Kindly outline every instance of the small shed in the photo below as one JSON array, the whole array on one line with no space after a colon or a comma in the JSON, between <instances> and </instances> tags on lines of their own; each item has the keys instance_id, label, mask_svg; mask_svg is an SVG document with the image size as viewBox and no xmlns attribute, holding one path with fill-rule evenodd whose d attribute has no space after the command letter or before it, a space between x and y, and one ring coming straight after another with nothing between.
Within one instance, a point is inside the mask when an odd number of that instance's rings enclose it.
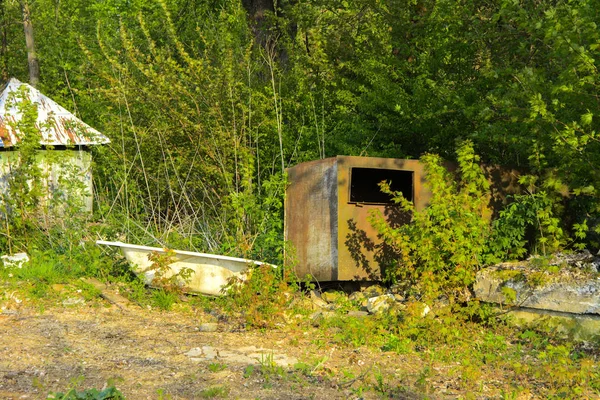
<instances>
[{"instance_id":1,"label":"small shed","mask_svg":"<svg viewBox=\"0 0 600 400\"><path fill-rule=\"evenodd\" d=\"M37 162L45 177L45 187L50 191L61 190L61 177L76 170L77 179L85 185L86 191L84 202L86 211L92 210L92 190L91 157L89 146L109 143L110 139L80 120L71 113L33 87L12 77L5 86L0 95L0 192L6 193L8 179L19 159L19 143L23 137L20 127L24 110L33 106L37 109L37 119L35 123L35 129L39 132L41 149L36 158ZM59 162L57 157L52 157L61 151Z\"/></svg>"},{"instance_id":2,"label":"small shed","mask_svg":"<svg viewBox=\"0 0 600 400\"><path fill-rule=\"evenodd\" d=\"M342 156L303 163L288 169L289 186L286 191L285 216L285 237L293 246L293 263L299 277L303 278L310 274L317 281L375 280L382 278L382 267L386 265L386 259L390 254L367 219L371 210L380 210L392 226L408 222L411 217L397 207L389 195L382 193L379 186L380 181L391 182L391 190L402 192L405 197L413 201L417 210L422 210L429 202L431 193L426 184L423 164L416 160Z\"/></svg>"}]
</instances>

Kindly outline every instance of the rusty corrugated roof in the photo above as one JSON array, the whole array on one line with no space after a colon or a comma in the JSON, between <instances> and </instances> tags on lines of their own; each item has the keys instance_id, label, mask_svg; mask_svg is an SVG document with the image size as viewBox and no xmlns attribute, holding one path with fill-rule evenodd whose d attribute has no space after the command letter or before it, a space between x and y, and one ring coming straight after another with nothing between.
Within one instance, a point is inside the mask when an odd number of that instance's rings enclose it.
<instances>
[{"instance_id":1,"label":"rusty corrugated roof","mask_svg":"<svg viewBox=\"0 0 600 400\"><path fill-rule=\"evenodd\" d=\"M21 95L11 95L11 93L18 93L19 89L24 85L24 92L28 99L37 106L38 116L36 124L40 132L40 145L90 145L105 144L111 142L108 138L79 119L64 108L31 86L13 78L11 78L0 96L0 147L11 147L17 145L20 139L20 133L17 126L22 116L17 104L24 100Z\"/></svg>"}]
</instances>

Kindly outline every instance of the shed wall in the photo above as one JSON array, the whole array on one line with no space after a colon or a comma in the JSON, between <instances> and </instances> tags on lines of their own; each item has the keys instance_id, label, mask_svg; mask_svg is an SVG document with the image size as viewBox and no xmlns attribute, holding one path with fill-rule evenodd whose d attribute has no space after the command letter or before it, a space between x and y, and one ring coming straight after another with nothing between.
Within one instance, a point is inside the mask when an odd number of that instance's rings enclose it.
<instances>
[{"instance_id":1,"label":"shed wall","mask_svg":"<svg viewBox=\"0 0 600 400\"><path fill-rule=\"evenodd\" d=\"M83 204L83 211L92 211L93 197L93 190L91 168L91 154L85 151L71 150L40 150L36 157L36 161L44 176L43 183L47 191L42 201L48 201L51 196L66 192L66 188L61 180L72 179L78 186L77 191L81 194L79 199ZM18 163L19 151L0 151L0 193L7 193L8 187L8 180L11 172Z\"/></svg>"}]
</instances>

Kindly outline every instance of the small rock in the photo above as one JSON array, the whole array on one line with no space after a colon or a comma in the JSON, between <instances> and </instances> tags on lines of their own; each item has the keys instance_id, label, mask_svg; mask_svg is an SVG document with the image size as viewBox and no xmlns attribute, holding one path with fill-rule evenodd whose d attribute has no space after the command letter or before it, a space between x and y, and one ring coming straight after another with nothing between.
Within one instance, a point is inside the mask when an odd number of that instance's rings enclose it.
<instances>
[{"instance_id":1,"label":"small rock","mask_svg":"<svg viewBox=\"0 0 600 400\"><path fill-rule=\"evenodd\" d=\"M434 308L439 309L444 308L450 305L450 302L447 296L440 296L435 302L433 305Z\"/></svg>"},{"instance_id":2,"label":"small rock","mask_svg":"<svg viewBox=\"0 0 600 400\"><path fill-rule=\"evenodd\" d=\"M72 306L82 304L86 303L85 302L84 298L74 297L73 298L69 298L67 299L62 302L63 306Z\"/></svg>"},{"instance_id":3,"label":"small rock","mask_svg":"<svg viewBox=\"0 0 600 400\"><path fill-rule=\"evenodd\" d=\"M263 349L260 349L255 346L250 345L252 346L241 347L237 349L238 352L247 353L252 352L256 352Z\"/></svg>"},{"instance_id":4,"label":"small rock","mask_svg":"<svg viewBox=\"0 0 600 400\"><path fill-rule=\"evenodd\" d=\"M409 290L410 289L410 285L408 283L404 282L399 282L394 284L389 288L389 292L393 294L399 294L405 296Z\"/></svg>"},{"instance_id":5,"label":"small rock","mask_svg":"<svg viewBox=\"0 0 600 400\"><path fill-rule=\"evenodd\" d=\"M320 294L314 290L311 290L310 294L313 305L317 307L318 308L327 309L329 308L329 304L321 298Z\"/></svg>"},{"instance_id":6,"label":"small rock","mask_svg":"<svg viewBox=\"0 0 600 400\"><path fill-rule=\"evenodd\" d=\"M301 320L302 320L302 315L294 313L294 310L286 310L283 314L283 318L286 324L293 324Z\"/></svg>"},{"instance_id":7,"label":"small rock","mask_svg":"<svg viewBox=\"0 0 600 400\"><path fill-rule=\"evenodd\" d=\"M63 284L52 284L51 286L53 290L57 292L61 292L64 291L65 287L65 285Z\"/></svg>"},{"instance_id":8,"label":"small rock","mask_svg":"<svg viewBox=\"0 0 600 400\"><path fill-rule=\"evenodd\" d=\"M378 285L372 285L362 289L362 291L367 298L370 298L379 296L383 295L386 291L382 286Z\"/></svg>"},{"instance_id":9,"label":"small rock","mask_svg":"<svg viewBox=\"0 0 600 400\"><path fill-rule=\"evenodd\" d=\"M321 294L321 298L328 303L335 303L340 301L341 300L346 298L346 296L344 293L335 291L327 291Z\"/></svg>"},{"instance_id":10,"label":"small rock","mask_svg":"<svg viewBox=\"0 0 600 400\"><path fill-rule=\"evenodd\" d=\"M369 298L368 300L367 309L371 314L378 314L388 310L395 301L394 296L389 294L385 294L387 295L383 295Z\"/></svg>"},{"instance_id":11,"label":"small rock","mask_svg":"<svg viewBox=\"0 0 600 400\"><path fill-rule=\"evenodd\" d=\"M5 267L20 268L22 268L24 264L28 262L29 260L27 253L17 253L13 255L4 255L0 257Z\"/></svg>"},{"instance_id":12,"label":"small rock","mask_svg":"<svg viewBox=\"0 0 600 400\"><path fill-rule=\"evenodd\" d=\"M349 300L362 306L366 307L367 303L367 299L366 295L362 292L354 292L349 296Z\"/></svg>"},{"instance_id":13,"label":"small rock","mask_svg":"<svg viewBox=\"0 0 600 400\"><path fill-rule=\"evenodd\" d=\"M393 295L396 302L400 302L400 303L405 301L406 300L405 297L399 294L395 294Z\"/></svg>"},{"instance_id":14,"label":"small rock","mask_svg":"<svg viewBox=\"0 0 600 400\"><path fill-rule=\"evenodd\" d=\"M201 325L200 323L199 330L201 332L216 332L218 329L218 323L202 323Z\"/></svg>"},{"instance_id":15,"label":"small rock","mask_svg":"<svg viewBox=\"0 0 600 400\"><path fill-rule=\"evenodd\" d=\"M202 349L202 355L203 353L205 359L208 360L212 360L217 358L218 357L218 353L217 350L216 350L210 346L203 346Z\"/></svg>"},{"instance_id":16,"label":"small rock","mask_svg":"<svg viewBox=\"0 0 600 400\"><path fill-rule=\"evenodd\" d=\"M278 354L273 357L273 362L277 365L286 368L291 367L298 363L298 362L297 358L288 356L284 354Z\"/></svg>"},{"instance_id":17,"label":"small rock","mask_svg":"<svg viewBox=\"0 0 600 400\"><path fill-rule=\"evenodd\" d=\"M329 311L319 311L314 313L310 315L311 323L314 327L317 327L321 325L321 324L325 319L333 317L336 313Z\"/></svg>"},{"instance_id":18,"label":"small rock","mask_svg":"<svg viewBox=\"0 0 600 400\"><path fill-rule=\"evenodd\" d=\"M352 310L347 313L348 318L349 317L362 318L367 316L370 314L366 311L360 311Z\"/></svg>"},{"instance_id":19,"label":"small rock","mask_svg":"<svg viewBox=\"0 0 600 400\"><path fill-rule=\"evenodd\" d=\"M194 348L193 348L186 353L183 354L187 356L190 357L198 357L202 355L202 350L198 347Z\"/></svg>"}]
</instances>

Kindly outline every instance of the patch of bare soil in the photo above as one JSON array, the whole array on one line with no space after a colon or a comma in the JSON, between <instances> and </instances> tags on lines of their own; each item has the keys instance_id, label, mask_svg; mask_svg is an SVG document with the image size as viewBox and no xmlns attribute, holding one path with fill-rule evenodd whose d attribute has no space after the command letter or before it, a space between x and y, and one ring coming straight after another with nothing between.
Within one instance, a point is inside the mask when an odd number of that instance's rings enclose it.
<instances>
[{"instance_id":1,"label":"patch of bare soil","mask_svg":"<svg viewBox=\"0 0 600 400\"><path fill-rule=\"evenodd\" d=\"M101 388L111 381L129 399L155 399L159 398L188 399L218 397L226 398L295 399L309 399L380 398L380 394L369 385L375 384L373 371L386 378L386 386L394 375L394 367L403 362L402 356L371 352L365 349L339 348L328 345L326 336L315 340L319 334L315 329L289 329L261 331L235 331L226 323L219 323L217 332L202 332L199 328L202 321L201 311L182 311L164 312L144 309L136 305L119 308L102 300L101 303L68 305L59 304L42 312L25 308L0 314L0 399L44 399L50 391L66 391L79 378L79 388ZM388 393L395 393L395 398L420 398L413 393L387 386Z\"/></svg>"}]
</instances>

